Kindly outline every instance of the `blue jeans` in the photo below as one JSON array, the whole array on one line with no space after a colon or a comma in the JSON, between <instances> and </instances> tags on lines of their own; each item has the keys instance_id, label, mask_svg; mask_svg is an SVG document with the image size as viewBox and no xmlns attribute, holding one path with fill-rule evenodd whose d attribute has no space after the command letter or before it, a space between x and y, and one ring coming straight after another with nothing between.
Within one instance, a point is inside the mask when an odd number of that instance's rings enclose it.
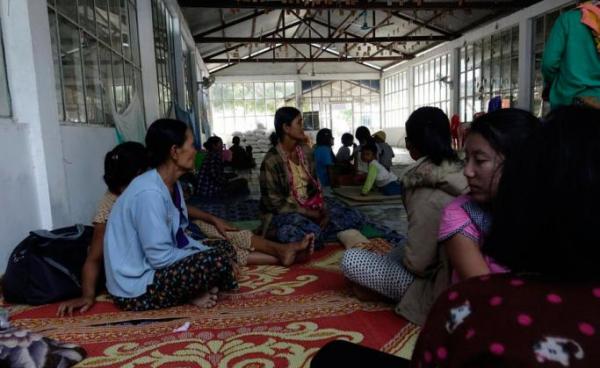
<instances>
[{"instance_id":1,"label":"blue jeans","mask_svg":"<svg viewBox=\"0 0 600 368\"><path fill-rule=\"evenodd\" d=\"M403 191L402 185L397 181L395 181L390 183L383 187L379 188L382 193L387 196L396 195L401 195Z\"/></svg>"}]
</instances>

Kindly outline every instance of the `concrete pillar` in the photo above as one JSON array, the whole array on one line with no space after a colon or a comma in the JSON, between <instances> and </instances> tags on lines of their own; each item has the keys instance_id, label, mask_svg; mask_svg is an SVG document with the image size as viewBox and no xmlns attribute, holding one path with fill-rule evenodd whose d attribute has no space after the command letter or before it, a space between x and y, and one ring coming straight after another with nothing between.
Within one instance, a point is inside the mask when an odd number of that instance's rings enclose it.
<instances>
[{"instance_id":1,"label":"concrete pillar","mask_svg":"<svg viewBox=\"0 0 600 368\"><path fill-rule=\"evenodd\" d=\"M153 30L151 1L137 1L138 23L138 29L141 61L145 116L147 126L160 117L157 75L154 42L154 35Z\"/></svg>"},{"instance_id":2,"label":"concrete pillar","mask_svg":"<svg viewBox=\"0 0 600 368\"><path fill-rule=\"evenodd\" d=\"M517 103L517 107L530 111L532 107L532 101L533 69L533 19L531 18L521 19L519 23L519 69L518 73L519 77L519 90Z\"/></svg>"},{"instance_id":3,"label":"concrete pillar","mask_svg":"<svg viewBox=\"0 0 600 368\"><path fill-rule=\"evenodd\" d=\"M13 119L16 123L29 124L29 141L35 179L35 194L37 198L38 210L30 209L39 213L40 225L45 228L53 228L66 225L70 222L70 214L65 169L63 162L63 151L60 127L58 120L58 111L48 14L47 2L38 0L21 0L2 3L2 16L6 55L6 61L13 105Z\"/></svg>"},{"instance_id":4,"label":"concrete pillar","mask_svg":"<svg viewBox=\"0 0 600 368\"><path fill-rule=\"evenodd\" d=\"M460 48L453 48L450 54L451 60L451 71L450 80L452 81L451 90L451 99L450 116L456 114L460 115Z\"/></svg>"}]
</instances>

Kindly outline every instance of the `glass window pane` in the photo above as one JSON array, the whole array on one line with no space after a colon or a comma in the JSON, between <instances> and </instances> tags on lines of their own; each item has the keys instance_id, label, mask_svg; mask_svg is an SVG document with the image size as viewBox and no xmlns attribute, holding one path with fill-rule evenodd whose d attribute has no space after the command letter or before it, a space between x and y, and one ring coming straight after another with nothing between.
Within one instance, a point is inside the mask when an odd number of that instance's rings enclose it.
<instances>
[{"instance_id":1,"label":"glass window pane","mask_svg":"<svg viewBox=\"0 0 600 368\"><path fill-rule=\"evenodd\" d=\"M268 98L274 98L275 96L275 92L274 83L270 82L266 82L268 83L265 83L265 97Z\"/></svg>"},{"instance_id":2,"label":"glass window pane","mask_svg":"<svg viewBox=\"0 0 600 368\"><path fill-rule=\"evenodd\" d=\"M137 17L137 13L135 8L133 4L129 1L129 23L130 27L129 36L130 34L129 40L131 51L133 61L136 66L140 66L139 43L138 34Z\"/></svg>"},{"instance_id":3,"label":"glass window pane","mask_svg":"<svg viewBox=\"0 0 600 368\"><path fill-rule=\"evenodd\" d=\"M289 96L295 95L295 83L293 82L286 82L286 93L285 91L286 97L291 97Z\"/></svg>"},{"instance_id":4,"label":"glass window pane","mask_svg":"<svg viewBox=\"0 0 600 368\"><path fill-rule=\"evenodd\" d=\"M95 25L95 17L94 4L94 0L79 0L79 24L88 32L92 34L96 34Z\"/></svg>"},{"instance_id":5,"label":"glass window pane","mask_svg":"<svg viewBox=\"0 0 600 368\"><path fill-rule=\"evenodd\" d=\"M113 88L112 71L111 52L105 47L101 45L99 48L99 62L101 79L102 87L102 99L103 109L105 116L105 124L113 124L112 111L114 104L114 100L110 99L110 92Z\"/></svg>"},{"instance_id":6,"label":"glass window pane","mask_svg":"<svg viewBox=\"0 0 600 368\"><path fill-rule=\"evenodd\" d=\"M237 99L244 99L244 85L241 83L235 83L233 84L234 94L234 98Z\"/></svg>"},{"instance_id":7,"label":"glass window pane","mask_svg":"<svg viewBox=\"0 0 600 368\"><path fill-rule=\"evenodd\" d=\"M228 83L223 85L223 98L226 100L231 100L234 98L233 91L233 87L231 83Z\"/></svg>"},{"instance_id":8,"label":"glass window pane","mask_svg":"<svg viewBox=\"0 0 600 368\"><path fill-rule=\"evenodd\" d=\"M120 17L121 29L120 38L123 55L127 60L132 60L132 56L130 36L129 31L129 17L128 10L129 12L128 0L120 0Z\"/></svg>"},{"instance_id":9,"label":"glass window pane","mask_svg":"<svg viewBox=\"0 0 600 368\"><path fill-rule=\"evenodd\" d=\"M121 47L123 42L122 38L121 29L121 21L120 14L121 10L120 1L122 0L109 0L109 16L111 43L114 50L121 53Z\"/></svg>"},{"instance_id":10,"label":"glass window pane","mask_svg":"<svg viewBox=\"0 0 600 368\"><path fill-rule=\"evenodd\" d=\"M77 2L72 0L56 0L56 8L59 13L67 17L72 20L72 21L77 22Z\"/></svg>"},{"instance_id":11,"label":"glass window pane","mask_svg":"<svg viewBox=\"0 0 600 368\"><path fill-rule=\"evenodd\" d=\"M95 16L96 21L98 36L101 40L110 45L109 25L108 8L108 0L95 0L96 8L96 18Z\"/></svg>"},{"instance_id":12,"label":"glass window pane","mask_svg":"<svg viewBox=\"0 0 600 368\"><path fill-rule=\"evenodd\" d=\"M105 120L103 118L102 95L102 90L100 82L100 72L98 62L98 47L96 41L90 36L84 35L84 42L87 46L83 51L84 70L86 94L87 122L90 123L101 123Z\"/></svg>"},{"instance_id":13,"label":"glass window pane","mask_svg":"<svg viewBox=\"0 0 600 368\"><path fill-rule=\"evenodd\" d=\"M254 87L253 83L245 83L244 86L244 98L247 99L254 99Z\"/></svg>"},{"instance_id":14,"label":"glass window pane","mask_svg":"<svg viewBox=\"0 0 600 368\"><path fill-rule=\"evenodd\" d=\"M264 98L265 94L265 88L264 83L260 82L258 82L254 84L255 88L255 99Z\"/></svg>"},{"instance_id":15,"label":"glass window pane","mask_svg":"<svg viewBox=\"0 0 600 368\"><path fill-rule=\"evenodd\" d=\"M83 83L81 59L80 48L80 39L78 30L63 18L59 16L59 28L62 63L64 94L65 116L65 120L71 122L85 122L86 118L85 109L85 104L83 96Z\"/></svg>"},{"instance_id":16,"label":"glass window pane","mask_svg":"<svg viewBox=\"0 0 600 368\"><path fill-rule=\"evenodd\" d=\"M279 99L283 98L285 94L285 83L281 82L276 82L275 85L275 97Z\"/></svg>"},{"instance_id":17,"label":"glass window pane","mask_svg":"<svg viewBox=\"0 0 600 368\"><path fill-rule=\"evenodd\" d=\"M112 60L112 69L114 90L115 102L115 106L117 111L119 112L123 111L126 106L126 88L124 74L123 66L123 62L122 58L118 57L114 57Z\"/></svg>"}]
</instances>

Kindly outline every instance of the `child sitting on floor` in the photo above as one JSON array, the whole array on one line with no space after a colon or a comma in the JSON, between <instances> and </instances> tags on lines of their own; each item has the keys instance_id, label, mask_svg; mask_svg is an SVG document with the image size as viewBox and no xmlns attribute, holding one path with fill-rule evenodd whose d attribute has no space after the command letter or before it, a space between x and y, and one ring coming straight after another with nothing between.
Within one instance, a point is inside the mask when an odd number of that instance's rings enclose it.
<instances>
[{"instance_id":1,"label":"child sitting on floor","mask_svg":"<svg viewBox=\"0 0 600 368\"><path fill-rule=\"evenodd\" d=\"M386 133L383 131L378 131L371 137L374 139L380 153L378 161L389 171L392 165L392 161L395 155L391 146L386 143Z\"/></svg>"},{"instance_id":2,"label":"child sitting on floor","mask_svg":"<svg viewBox=\"0 0 600 368\"><path fill-rule=\"evenodd\" d=\"M336 155L336 160L338 164L350 164L352 159L354 150L356 149L356 145L354 142L354 136L349 133L344 133L341 138L343 146L339 148L339 149ZM352 147L352 152L350 148L350 147Z\"/></svg>"},{"instance_id":3,"label":"child sitting on floor","mask_svg":"<svg viewBox=\"0 0 600 368\"><path fill-rule=\"evenodd\" d=\"M371 190L374 184L375 184L384 195L388 196L395 195L399 195L403 192L397 176L390 172L380 163L376 159L378 150L376 145L372 142L362 147L361 154L361 159L368 164L368 172L366 180L360 194L366 196Z\"/></svg>"}]
</instances>

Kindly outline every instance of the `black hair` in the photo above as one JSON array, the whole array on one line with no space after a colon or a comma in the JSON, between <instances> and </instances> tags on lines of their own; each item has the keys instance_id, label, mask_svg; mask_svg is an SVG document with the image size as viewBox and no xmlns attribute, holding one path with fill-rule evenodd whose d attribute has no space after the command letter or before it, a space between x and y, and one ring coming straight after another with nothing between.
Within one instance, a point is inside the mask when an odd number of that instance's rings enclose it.
<instances>
[{"instance_id":1,"label":"black hair","mask_svg":"<svg viewBox=\"0 0 600 368\"><path fill-rule=\"evenodd\" d=\"M476 119L471 126L468 134L480 134L490 145L495 151L503 156L505 160L510 160L513 156L517 155L525 140L529 138L540 126L540 120L527 111L514 108L497 110L483 115Z\"/></svg>"},{"instance_id":2,"label":"black hair","mask_svg":"<svg viewBox=\"0 0 600 368\"><path fill-rule=\"evenodd\" d=\"M356 139L362 144L370 138L371 136L370 130L366 127L365 126L361 126L356 129L355 134Z\"/></svg>"},{"instance_id":3,"label":"black hair","mask_svg":"<svg viewBox=\"0 0 600 368\"><path fill-rule=\"evenodd\" d=\"M316 145L319 146L323 146L321 145L327 146L331 146L332 142L331 141L333 137L332 135L332 131L331 130L327 128L322 128L324 129L319 130L316 136Z\"/></svg>"},{"instance_id":4,"label":"black hair","mask_svg":"<svg viewBox=\"0 0 600 368\"><path fill-rule=\"evenodd\" d=\"M493 223L489 234L484 243L484 252L516 273L534 273L557 280L578 281L600 280L600 246L600 211L600 133L600 111L589 108L570 106L554 110L541 127L525 142L518 157L507 158L492 211Z\"/></svg>"},{"instance_id":5,"label":"black hair","mask_svg":"<svg viewBox=\"0 0 600 368\"><path fill-rule=\"evenodd\" d=\"M423 155L428 157L435 165L439 165L445 160L455 161L459 159L453 150L451 144L450 126L448 117L442 110L436 107L421 107L413 112L409 117L406 123L406 135L409 142L414 147Z\"/></svg>"},{"instance_id":6,"label":"black hair","mask_svg":"<svg viewBox=\"0 0 600 368\"><path fill-rule=\"evenodd\" d=\"M119 195L124 188L137 176L147 170L149 165L148 155L146 149L141 143L135 142L126 142L118 145L105 155L104 164L104 174L103 178L110 192L114 194Z\"/></svg>"},{"instance_id":7,"label":"black hair","mask_svg":"<svg viewBox=\"0 0 600 368\"><path fill-rule=\"evenodd\" d=\"M344 133L341 138L343 144L346 145L346 143L350 144L354 143L354 137L352 134L348 133Z\"/></svg>"},{"instance_id":8,"label":"black hair","mask_svg":"<svg viewBox=\"0 0 600 368\"><path fill-rule=\"evenodd\" d=\"M274 122L275 132L274 131L275 136L271 135L270 140L272 145L276 145L277 143L282 141L285 135L283 127L285 125L289 126L302 113L296 107L285 106L278 109L275 114Z\"/></svg>"},{"instance_id":9,"label":"black hair","mask_svg":"<svg viewBox=\"0 0 600 368\"><path fill-rule=\"evenodd\" d=\"M222 140L220 137L216 136L211 136L213 137L209 137L205 143L203 145L204 148L208 151L212 152L214 145L218 144L222 144Z\"/></svg>"},{"instance_id":10,"label":"black hair","mask_svg":"<svg viewBox=\"0 0 600 368\"><path fill-rule=\"evenodd\" d=\"M240 138L238 136L234 136L232 140L232 142L235 146L236 145L240 143Z\"/></svg>"},{"instance_id":11,"label":"black hair","mask_svg":"<svg viewBox=\"0 0 600 368\"><path fill-rule=\"evenodd\" d=\"M368 140L366 144L362 146L361 151L361 152L365 151L369 151L372 152L376 160L377 156L378 150L378 148L374 140L372 139L370 140Z\"/></svg>"},{"instance_id":12,"label":"black hair","mask_svg":"<svg viewBox=\"0 0 600 368\"><path fill-rule=\"evenodd\" d=\"M173 119L159 119L152 123L147 132L145 140L150 159L150 166L155 168L166 162L169 158L171 149L173 145L180 147L185 143L186 137L186 132L189 128L184 122Z\"/></svg>"}]
</instances>

